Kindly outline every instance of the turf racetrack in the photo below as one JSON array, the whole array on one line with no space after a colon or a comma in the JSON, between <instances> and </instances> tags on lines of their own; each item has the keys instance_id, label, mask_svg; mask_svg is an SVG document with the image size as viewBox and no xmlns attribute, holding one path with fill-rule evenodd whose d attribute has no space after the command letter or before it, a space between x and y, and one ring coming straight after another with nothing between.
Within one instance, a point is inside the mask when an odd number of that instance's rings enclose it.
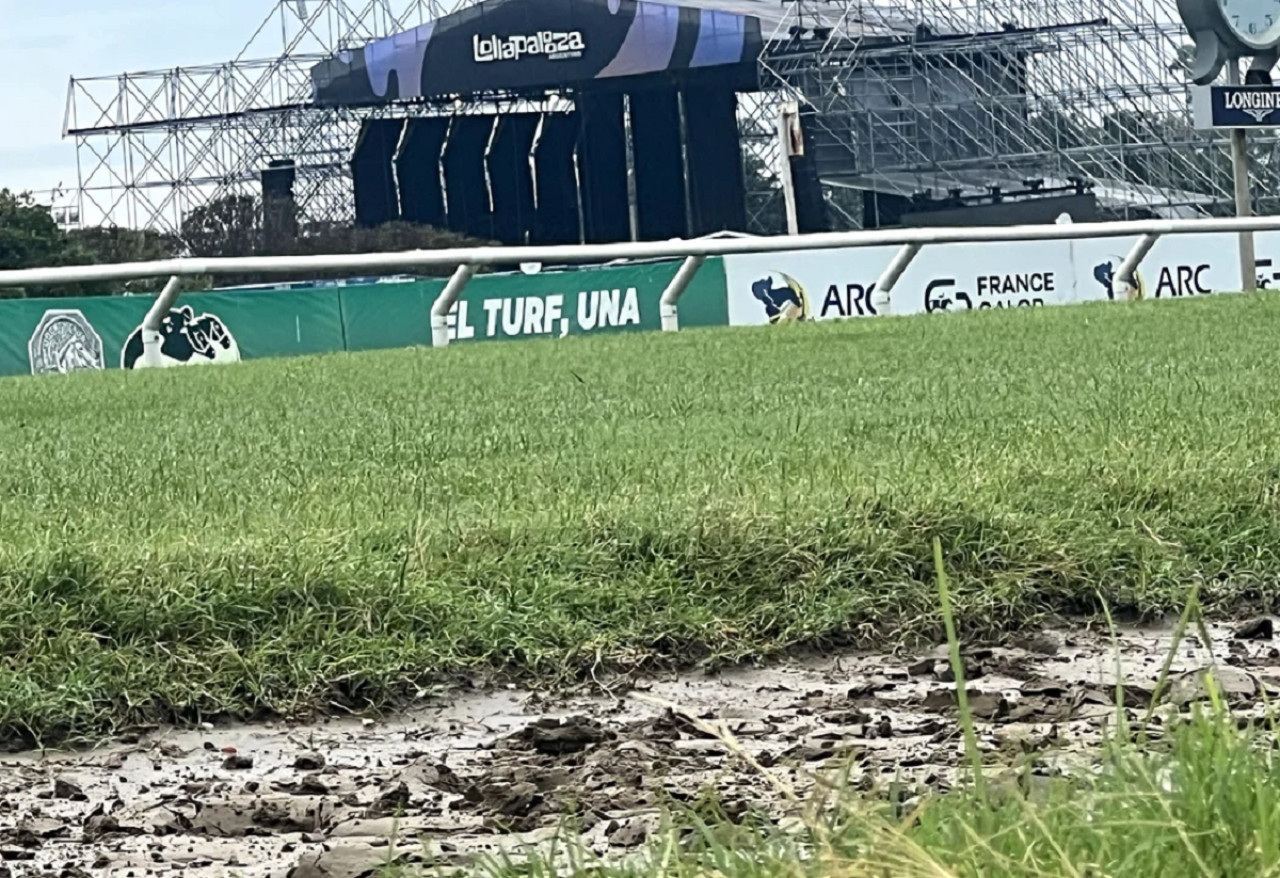
<instances>
[{"instance_id":1,"label":"turf racetrack","mask_svg":"<svg viewBox=\"0 0 1280 878\"><path fill-rule=\"evenodd\" d=\"M0 381L0 737L52 740L148 719L390 703L456 673L534 677L545 684L593 672L765 655L800 646L879 643L941 635L930 552L934 535L944 546L962 632L984 634L1016 629L1038 612L1095 611L1102 596L1116 609L1177 609L1195 582L1219 608L1276 596L1280 545L1280 297L1260 295L791 326L524 342L248 363L232 367Z\"/></svg>"}]
</instances>

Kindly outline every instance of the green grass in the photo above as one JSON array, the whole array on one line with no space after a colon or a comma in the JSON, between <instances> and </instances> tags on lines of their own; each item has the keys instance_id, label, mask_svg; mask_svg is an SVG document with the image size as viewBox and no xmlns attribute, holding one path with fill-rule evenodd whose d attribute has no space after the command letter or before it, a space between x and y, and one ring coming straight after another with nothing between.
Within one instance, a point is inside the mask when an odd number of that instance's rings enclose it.
<instances>
[{"instance_id":1,"label":"green grass","mask_svg":"<svg viewBox=\"0 0 1280 878\"><path fill-rule=\"evenodd\" d=\"M564 679L594 667L630 667L772 654L800 645L893 642L942 634L932 582L932 538L941 539L961 634L989 634L1022 626L1037 612L1092 610L1099 592L1118 610L1176 609L1194 583L1210 606L1273 601L1280 569L1280 383L1277 379L1280 298L1262 295L802 326L501 344L255 363L229 368L0 381L0 736L56 739L150 718L293 709L315 703L387 704L417 684L477 671Z\"/></svg>"}]
</instances>

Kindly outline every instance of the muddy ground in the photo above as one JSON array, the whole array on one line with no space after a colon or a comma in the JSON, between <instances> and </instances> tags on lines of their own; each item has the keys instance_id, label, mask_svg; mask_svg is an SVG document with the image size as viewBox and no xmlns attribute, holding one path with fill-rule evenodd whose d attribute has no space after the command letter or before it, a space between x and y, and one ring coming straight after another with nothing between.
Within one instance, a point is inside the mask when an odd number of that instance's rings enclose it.
<instances>
[{"instance_id":1,"label":"muddy ground","mask_svg":"<svg viewBox=\"0 0 1280 878\"><path fill-rule=\"evenodd\" d=\"M565 812L574 814L590 844L600 852L622 855L644 843L665 804L692 804L711 788L731 816L759 807L784 820L791 808L764 779L688 717L724 721L744 750L803 795L823 773L851 765L851 782L871 790L900 777L919 788L945 789L955 777L961 745L949 672L941 649L914 655L850 654L807 657L761 667L629 682L626 688L558 696L515 690L461 692L394 718L343 718L309 724L229 725L190 730L148 729L91 752L11 754L0 758L0 878L181 875L191 878L347 878L371 874L388 862L465 866L480 856L547 843ZM1089 749L1113 715L1116 654L1106 633L1080 628L1036 635L1012 646L968 651L969 689L984 748L1009 757L1048 746L1064 760L1090 758ZM1231 699L1247 707L1280 686L1280 651L1272 645L1270 620L1250 630L1215 625L1211 650L1190 636L1179 645L1174 673L1187 674L1216 661ZM1133 705L1145 705L1171 642L1171 625L1123 631L1119 659ZM1174 684L1170 700L1181 704L1196 694L1190 675ZM679 704L675 713L647 699ZM1065 770L1045 759L1039 771Z\"/></svg>"}]
</instances>

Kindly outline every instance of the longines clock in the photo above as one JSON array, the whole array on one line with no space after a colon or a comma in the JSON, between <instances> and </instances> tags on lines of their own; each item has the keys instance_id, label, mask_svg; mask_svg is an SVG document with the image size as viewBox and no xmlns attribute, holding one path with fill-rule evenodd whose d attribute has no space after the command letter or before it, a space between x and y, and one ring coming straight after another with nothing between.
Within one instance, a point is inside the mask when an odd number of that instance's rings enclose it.
<instances>
[{"instance_id":1,"label":"longines clock","mask_svg":"<svg viewBox=\"0 0 1280 878\"><path fill-rule=\"evenodd\" d=\"M1195 58L1191 77L1197 85L1207 85L1214 80L1227 62L1244 57L1270 58L1272 63L1280 45L1280 0L1178 0L1178 10L1195 44Z\"/></svg>"}]
</instances>

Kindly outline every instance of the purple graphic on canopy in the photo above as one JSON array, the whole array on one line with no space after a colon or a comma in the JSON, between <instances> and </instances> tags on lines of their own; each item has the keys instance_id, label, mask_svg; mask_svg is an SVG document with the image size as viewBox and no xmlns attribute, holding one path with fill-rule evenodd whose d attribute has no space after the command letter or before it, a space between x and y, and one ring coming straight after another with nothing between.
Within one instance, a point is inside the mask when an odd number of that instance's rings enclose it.
<instances>
[{"instance_id":1,"label":"purple graphic on canopy","mask_svg":"<svg viewBox=\"0 0 1280 878\"><path fill-rule=\"evenodd\" d=\"M462 11L321 62L312 71L315 103L323 105L358 105L412 99L571 87L629 77L725 68L750 76L763 47L760 18L716 7L714 0L657 3L652 0L487 0Z\"/></svg>"}]
</instances>

